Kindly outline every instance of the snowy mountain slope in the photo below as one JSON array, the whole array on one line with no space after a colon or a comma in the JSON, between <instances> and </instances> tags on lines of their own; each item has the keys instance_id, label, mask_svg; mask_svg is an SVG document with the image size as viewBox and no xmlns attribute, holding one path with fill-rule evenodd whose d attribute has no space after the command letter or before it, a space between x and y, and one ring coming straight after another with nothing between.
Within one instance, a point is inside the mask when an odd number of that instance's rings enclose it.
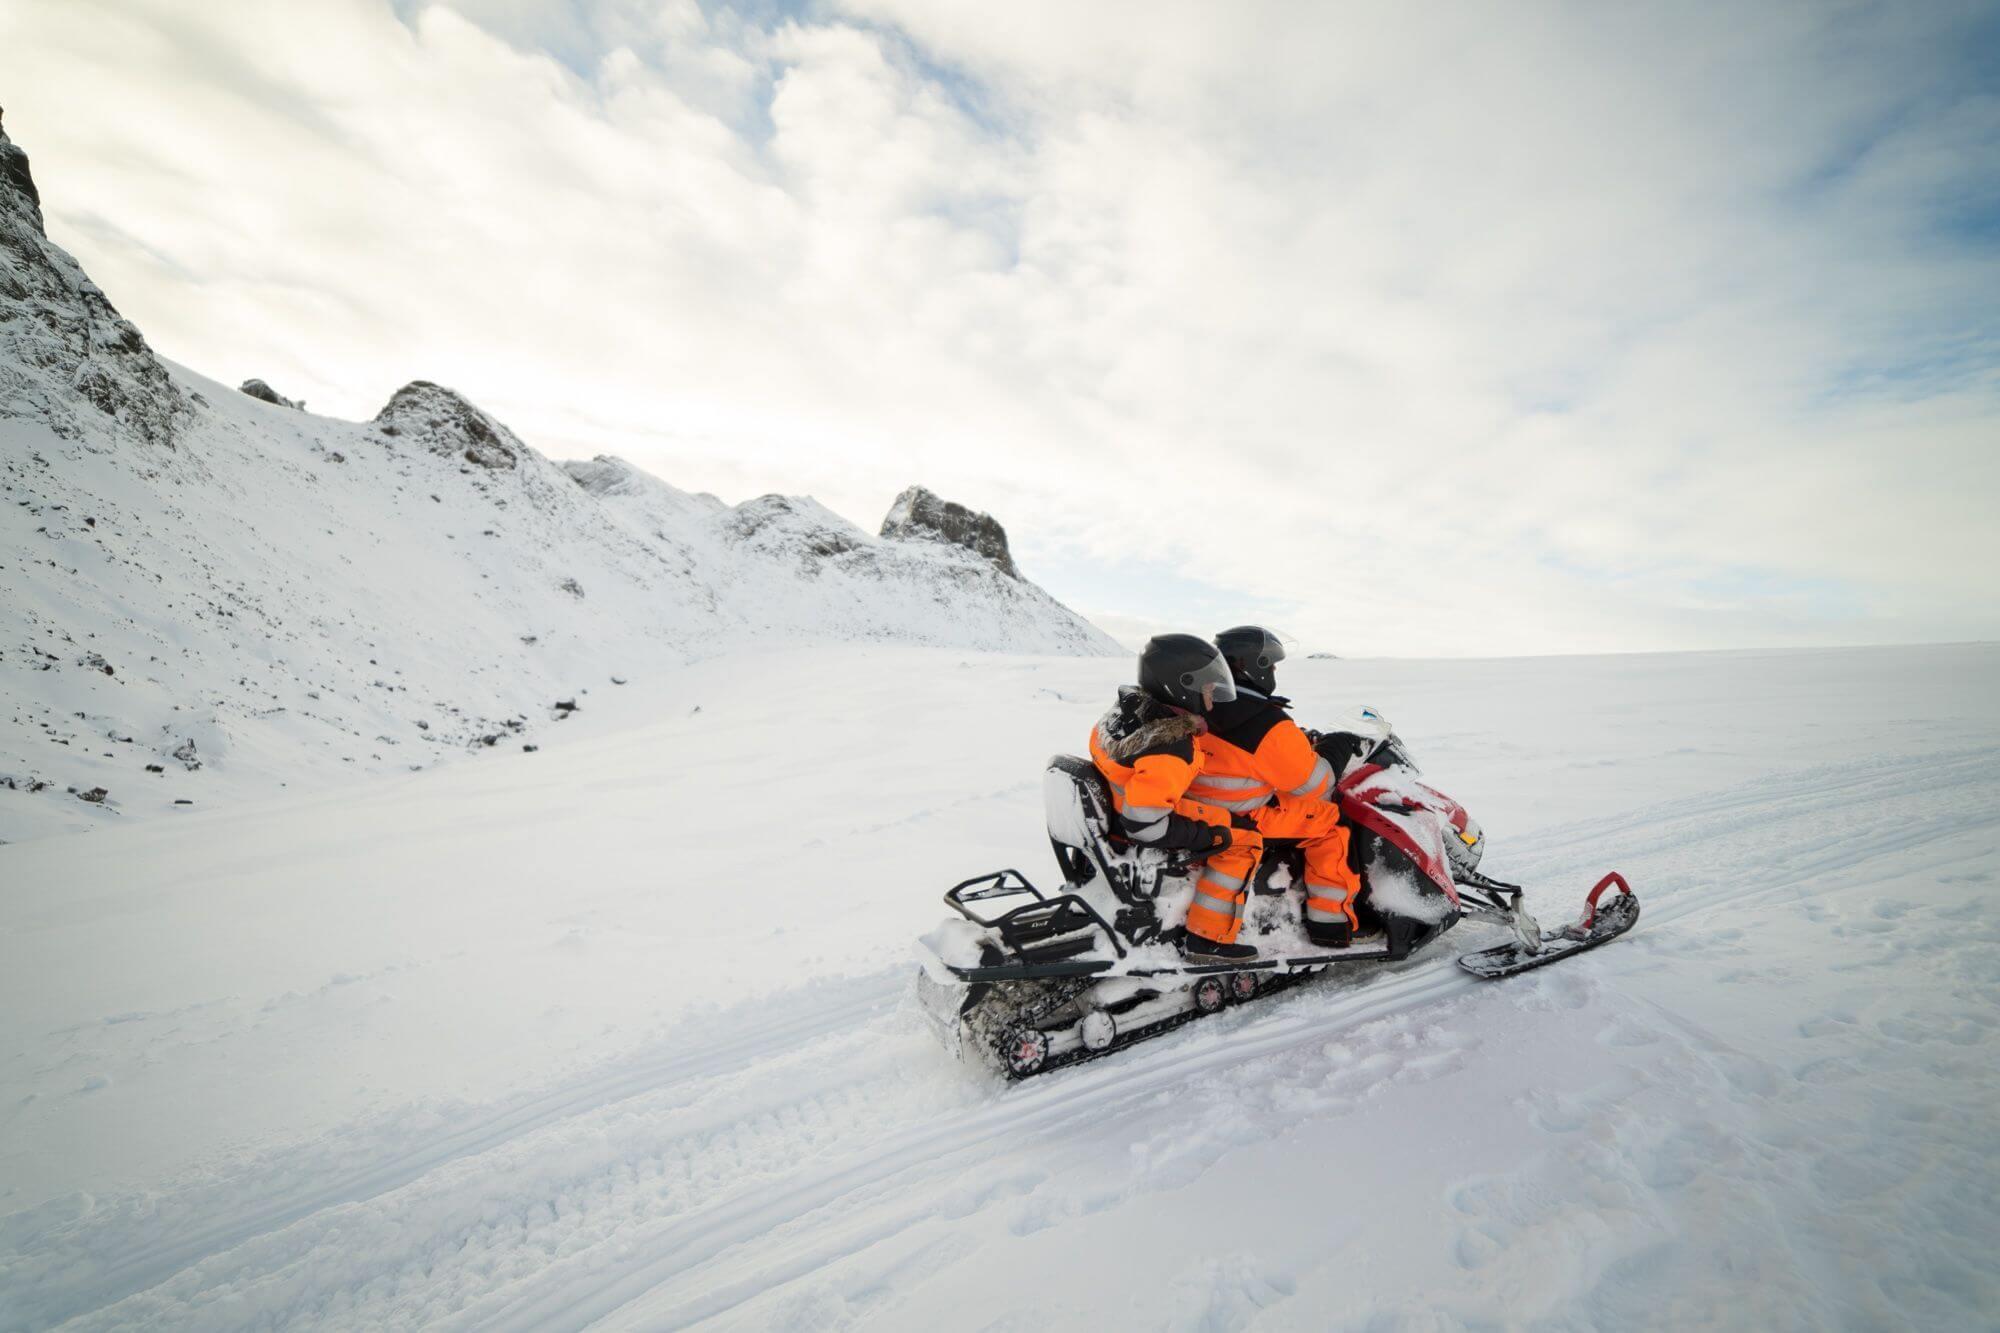
<instances>
[{"instance_id":1,"label":"snowy mountain slope","mask_svg":"<svg viewBox=\"0 0 2000 1333\"><path fill-rule=\"evenodd\" d=\"M745 644L864 638L1054 653L1116 653L1110 639L1033 586L964 547L920 539L870 539L809 501L766 497L732 509L710 500L665 521L662 483L647 489L648 521L635 527L623 497L596 479L613 463L566 473L452 390L421 381L400 388L371 422L332 421L230 389L159 360L43 229L24 157L0 135L0 668L0 841L124 820L360 774L405 771L472 748L532 745L567 701L591 709L591 693Z\"/></svg>"},{"instance_id":2,"label":"snowy mountain slope","mask_svg":"<svg viewBox=\"0 0 2000 1333\"><path fill-rule=\"evenodd\" d=\"M982 514L978 531L961 530L932 493L914 486L897 499L878 539L809 498L766 495L729 509L711 496L684 493L614 458L562 465L632 531L648 542L685 554L711 578L719 596L753 631L774 635L796 634L802 624L836 638L956 643L1026 652L1120 653L1116 644L1019 575L998 525Z\"/></svg>"},{"instance_id":3,"label":"snowy mountain slope","mask_svg":"<svg viewBox=\"0 0 2000 1333\"><path fill-rule=\"evenodd\" d=\"M1105 1060L1009 1089L946 1063L906 1006L908 940L942 913L935 894L959 876L1011 863L1042 879L1038 765L1051 749L1075 749L1125 667L879 647L721 658L618 692L551 735L548 748L265 805L0 848L0 1052L1 1326L601 1328L724 1327L1990 1327L2000 1315L2000 1270L1986 1241L2000 1223L2000 934L1988 910L2000 865L2000 647L1485 662L1287 664L1307 719L1365 700L1395 719L1426 771L1486 824L1493 871L1525 879L1545 920L1568 915L1596 871L1624 869L1647 903L1633 936L1560 968L1482 986L1448 964L1473 928L1393 970L1316 983ZM806 691L843 699L840 710L797 708ZM768 801L774 769L802 800Z\"/></svg>"}]
</instances>

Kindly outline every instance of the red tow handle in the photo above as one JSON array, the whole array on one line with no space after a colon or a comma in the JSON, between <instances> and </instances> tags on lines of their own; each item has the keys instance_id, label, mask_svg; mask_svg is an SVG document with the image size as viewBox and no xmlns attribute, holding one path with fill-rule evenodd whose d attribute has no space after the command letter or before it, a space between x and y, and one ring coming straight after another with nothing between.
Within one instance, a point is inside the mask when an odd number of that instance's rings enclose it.
<instances>
[{"instance_id":1,"label":"red tow handle","mask_svg":"<svg viewBox=\"0 0 2000 1333\"><path fill-rule=\"evenodd\" d=\"M1594 922L1598 901L1608 887L1616 885L1619 890L1628 895L1634 894L1625 878L1618 872L1614 871L1606 874L1597 883L1587 896L1586 911L1582 919L1578 924L1580 929L1588 930Z\"/></svg>"}]
</instances>

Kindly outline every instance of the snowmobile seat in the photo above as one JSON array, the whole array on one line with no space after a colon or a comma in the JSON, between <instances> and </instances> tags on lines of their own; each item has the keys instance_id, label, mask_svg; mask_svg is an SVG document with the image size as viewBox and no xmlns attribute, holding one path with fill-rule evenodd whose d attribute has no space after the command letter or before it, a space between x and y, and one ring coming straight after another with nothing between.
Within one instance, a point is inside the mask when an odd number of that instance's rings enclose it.
<instances>
[{"instance_id":1,"label":"snowmobile seat","mask_svg":"<svg viewBox=\"0 0 2000 1333\"><path fill-rule=\"evenodd\" d=\"M1123 906L1151 915L1164 880L1184 874L1190 864L1185 854L1136 844L1118 834L1110 787L1094 764L1087 759L1069 755L1055 755L1046 766L1044 789L1048 831L1053 851L1072 891L1101 874Z\"/></svg>"}]
</instances>

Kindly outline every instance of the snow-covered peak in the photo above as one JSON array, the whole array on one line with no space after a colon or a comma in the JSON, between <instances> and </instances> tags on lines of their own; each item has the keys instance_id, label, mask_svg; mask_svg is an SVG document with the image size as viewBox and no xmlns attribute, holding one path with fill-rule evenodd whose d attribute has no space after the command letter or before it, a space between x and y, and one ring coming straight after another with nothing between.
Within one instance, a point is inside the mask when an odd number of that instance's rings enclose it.
<instances>
[{"instance_id":1,"label":"snow-covered peak","mask_svg":"<svg viewBox=\"0 0 2000 1333\"><path fill-rule=\"evenodd\" d=\"M869 537L858 527L811 498L768 494L743 502L731 511L723 527L731 536L775 553L793 553L828 558L869 545Z\"/></svg>"},{"instance_id":2,"label":"snow-covered peak","mask_svg":"<svg viewBox=\"0 0 2000 1333\"><path fill-rule=\"evenodd\" d=\"M303 409L304 405L303 401L293 400L278 393L267 383L260 378L252 378L244 381L239 387L240 392L265 402L280 406Z\"/></svg>"},{"instance_id":3,"label":"snow-covered peak","mask_svg":"<svg viewBox=\"0 0 2000 1333\"><path fill-rule=\"evenodd\" d=\"M136 327L123 319L70 255L49 241L27 155L0 130L0 419L41 420L60 438L76 441L93 432L105 440L171 446L191 415L191 408Z\"/></svg>"},{"instance_id":4,"label":"snow-covered peak","mask_svg":"<svg viewBox=\"0 0 2000 1333\"><path fill-rule=\"evenodd\" d=\"M958 546L978 554L1010 577L1020 577L1012 560L1005 531L995 518L942 498L922 486L910 486L898 496L884 520L879 534L886 539L927 540Z\"/></svg>"},{"instance_id":5,"label":"snow-covered peak","mask_svg":"<svg viewBox=\"0 0 2000 1333\"><path fill-rule=\"evenodd\" d=\"M1019 574L1005 554L1004 535L992 520L930 496L924 512L948 509L988 524L999 541L1000 560L970 545L942 539L917 521L886 540L875 537L808 496L763 495L730 507L710 496L685 493L615 458L600 457L589 463L566 463L563 468L635 534L684 561L718 592L720 607L757 639L810 637L898 641L1021 652L1094 655L1120 652L1114 641Z\"/></svg>"},{"instance_id":6,"label":"snow-covered peak","mask_svg":"<svg viewBox=\"0 0 2000 1333\"><path fill-rule=\"evenodd\" d=\"M413 381L397 390L373 420L378 430L386 436L404 438L442 456L459 456L482 467L497 470L514 470L527 448L510 430L453 390L430 381Z\"/></svg>"},{"instance_id":7,"label":"snow-covered peak","mask_svg":"<svg viewBox=\"0 0 2000 1333\"><path fill-rule=\"evenodd\" d=\"M686 492L623 460L609 455L599 455L588 461L575 460L562 462L559 466L585 491L598 498L630 498L667 506L678 513L718 513L727 507L715 496L706 492Z\"/></svg>"}]
</instances>

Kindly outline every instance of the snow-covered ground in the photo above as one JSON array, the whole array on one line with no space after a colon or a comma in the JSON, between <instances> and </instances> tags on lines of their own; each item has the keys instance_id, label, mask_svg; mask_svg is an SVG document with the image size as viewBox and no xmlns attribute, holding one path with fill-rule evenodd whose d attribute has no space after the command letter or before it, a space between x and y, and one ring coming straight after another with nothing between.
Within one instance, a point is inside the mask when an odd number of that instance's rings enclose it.
<instances>
[{"instance_id":1,"label":"snow-covered ground","mask_svg":"<svg viewBox=\"0 0 2000 1333\"><path fill-rule=\"evenodd\" d=\"M945 1060L909 1007L910 938L935 923L949 882L1002 864L1050 875L1039 819L1042 758L1077 747L1130 663L854 646L734 654L600 695L530 753L0 849L0 1327L776 1328L1994 1327L2000 1320L2000 930L1989 908L2000 865L2000 647L1449 662L1307 662L1285 669L1306 721L1366 701L1394 719L1429 776L1482 819L1493 872L1527 881L1544 920L1567 917L1597 871L1625 870L1646 903L1638 930L1605 950L1503 983L1474 983L1449 958L1492 933L1467 926L1399 968L1314 983L1103 1060L1012 1087Z\"/></svg>"}]
</instances>

